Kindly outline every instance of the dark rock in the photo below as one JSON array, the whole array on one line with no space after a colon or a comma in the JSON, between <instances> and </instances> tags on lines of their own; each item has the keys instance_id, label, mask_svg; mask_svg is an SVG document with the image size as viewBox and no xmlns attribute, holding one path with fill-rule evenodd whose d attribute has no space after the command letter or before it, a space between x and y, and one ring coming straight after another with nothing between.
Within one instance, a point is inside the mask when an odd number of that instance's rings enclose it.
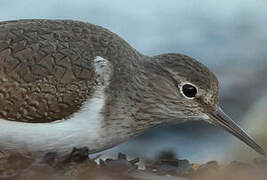
<instances>
[{"instance_id":1,"label":"dark rock","mask_svg":"<svg viewBox=\"0 0 267 180\"><path fill-rule=\"evenodd\" d=\"M139 158L134 159L130 161L128 160L125 154L119 153L118 156L118 158L114 160L115 159L106 159L105 161L101 160L100 161L100 165L113 170L113 171L117 171L123 173L127 173L129 172L137 169L137 165L135 164L139 162Z\"/></svg>"},{"instance_id":2,"label":"dark rock","mask_svg":"<svg viewBox=\"0 0 267 180\"><path fill-rule=\"evenodd\" d=\"M64 161L67 162L83 162L89 159L89 149L87 147L79 148L74 147L71 153Z\"/></svg>"}]
</instances>

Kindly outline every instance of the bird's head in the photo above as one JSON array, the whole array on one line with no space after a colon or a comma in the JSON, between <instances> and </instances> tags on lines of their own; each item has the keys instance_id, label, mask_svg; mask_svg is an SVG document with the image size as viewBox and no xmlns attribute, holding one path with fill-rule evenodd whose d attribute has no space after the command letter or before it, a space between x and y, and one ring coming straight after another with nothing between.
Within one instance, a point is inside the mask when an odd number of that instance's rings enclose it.
<instances>
[{"instance_id":1,"label":"bird's head","mask_svg":"<svg viewBox=\"0 0 267 180\"><path fill-rule=\"evenodd\" d=\"M259 153L264 154L263 149L252 140L230 117L225 114L219 106L219 84L216 77L207 67L190 57L179 54L164 54L162 55L154 56L151 61L147 66L149 70L149 86L152 91L145 97L148 99L154 99L148 109L149 109L154 112L148 112L154 115L153 119L160 119L160 121L169 121L176 122L186 120L204 120L224 128L226 130L247 144ZM154 110L151 110L152 106Z\"/></svg>"}]
</instances>

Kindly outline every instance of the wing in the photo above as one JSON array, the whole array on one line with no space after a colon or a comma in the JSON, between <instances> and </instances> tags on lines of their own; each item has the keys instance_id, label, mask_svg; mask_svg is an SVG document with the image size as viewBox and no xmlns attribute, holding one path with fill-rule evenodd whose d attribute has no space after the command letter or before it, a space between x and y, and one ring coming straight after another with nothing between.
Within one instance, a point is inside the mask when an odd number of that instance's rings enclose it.
<instances>
[{"instance_id":1,"label":"wing","mask_svg":"<svg viewBox=\"0 0 267 180\"><path fill-rule=\"evenodd\" d=\"M95 74L93 63L94 55L86 49L91 45L82 39L86 25L79 22L69 21L33 20L21 20L17 21L0 22L0 114L0 118L7 120L28 122L35 123L41 123L64 119L77 111L85 100L91 95L94 88Z\"/></svg>"}]
</instances>

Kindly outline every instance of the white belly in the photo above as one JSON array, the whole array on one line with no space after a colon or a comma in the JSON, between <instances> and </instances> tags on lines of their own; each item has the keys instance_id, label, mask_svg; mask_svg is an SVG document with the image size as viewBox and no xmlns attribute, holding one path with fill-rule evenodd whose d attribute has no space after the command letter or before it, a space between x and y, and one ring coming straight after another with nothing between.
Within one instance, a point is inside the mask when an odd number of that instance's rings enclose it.
<instances>
[{"instance_id":1,"label":"white belly","mask_svg":"<svg viewBox=\"0 0 267 180\"><path fill-rule=\"evenodd\" d=\"M66 120L62 120L50 123L30 123L16 122L0 119L0 149L7 149L12 151L21 152L41 152L58 151L63 153L71 151L73 147L81 147L88 146L89 149L94 151L101 148L101 144L104 144L103 140L100 135L101 127L101 121L102 119L100 111L103 106L104 102L103 97L94 97L86 102L82 107L81 111L74 114L71 118Z\"/></svg>"},{"instance_id":2,"label":"white belly","mask_svg":"<svg viewBox=\"0 0 267 180\"><path fill-rule=\"evenodd\" d=\"M60 154L68 153L75 147L79 148L82 147L87 146L90 152L100 151L107 148L107 143L109 147L118 144L120 140L117 141L111 137L103 137L103 131L105 131L101 126L101 122L103 119L101 112L104 105L104 89L107 84L103 82L109 82L110 74L103 73L103 69L99 69L100 66L96 62L96 69L102 79L103 83L98 87L97 86L95 92L82 106L80 110L72 115L71 118L65 120L61 120L49 123L29 123L9 121L0 118L0 150L3 149L11 151L24 153L29 152L34 154L39 153L37 154L56 151L62 153ZM94 60L99 63L99 56ZM112 138L112 144L110 142Z\"/></svg>"}]
</instances>

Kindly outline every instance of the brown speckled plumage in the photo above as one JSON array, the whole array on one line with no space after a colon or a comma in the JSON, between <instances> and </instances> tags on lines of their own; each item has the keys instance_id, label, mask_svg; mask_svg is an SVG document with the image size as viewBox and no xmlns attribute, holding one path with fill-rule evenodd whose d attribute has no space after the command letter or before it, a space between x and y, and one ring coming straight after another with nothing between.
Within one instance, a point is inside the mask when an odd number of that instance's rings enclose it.
<instances>
[{"instance_id":1,"label":"brown speckled plumage","mask_svg":"<svg viewBox=\"0 0 267 180\"><path fill-rule=\"evenodd\" d=\"M113 39L117 41L116 35L101 27L80 22L70 21L32 20L22 20L18 21L9 21L0 23L0 102L1 106L0 111L0 118L17 121L34 122L48 122L58 120L69 116L78 110L83 102L91 95L94 88L95 73L92 60L98 55L109 58L119 55L113 48L117 48L116 42L112 43ZM109 46L110 42L114 47Z\"/></svg>"},{"instance_id":2,"label":"brown speckled plumage","mask_svg":"<svg viewBox=\"0 0 267 180\"><path fill-rule=\"evenodd\" d=\"M199 62L185 55L168 53L152 57L142 55L117 35L102 27L92 24L68 20L19 20L13 21L0 22L0 127L5 129L1 133L0 147L20 151L49 151L53 150L67 152L74 146L92 146L89 152L97 152L114 146L156 125L169 122L179 122L195 119L205 119L224 128L239 138L260 153L264 154L263 149L259 146L234 123L218 106L219 84L215 75ZM95 62L97 55L105 59L107 66L99 72ZM183 90L185 84L195 91L192 97L187 96ZM107 84L99 88L99 83L107 77ZM38 136L38 140L31 139L34 136ZM50 123L58 120L64 120L57 123Z\"/></svg>"},{"instance_id":3,"label":"brown speckled plumage","mask_svg":"<svg viewBox=\"0 0 267 180\"><path fill-rule=\"evenodd\" d=\"M0 118L16 121L35 122L49 122L66 118L78 110L83 102L91 95L94 90L95 80L95 72L93 64L93 59L97 56L101 56L111 61L114 67L114 74L110 84L110 88L106 90L109 95L104 113L108 116L115 116L116 121L122 119L126 116L139 116L138 112L146 112L147 107L154 103L141 100L157 101L155 97L160 100L161 95L167 95L156 91L159 88L152 89L155 84L157 87L157 81L164 76L173 76L173 74L163 74L169 70L161 71L164 69L168 69L172 68L173 72L180 73L185 72L185 74L175 74L174 78L178 79L190 71L196 74L192 79L196 84L201 86L210 84L210 82L205 82L215 79L209 71L199 63L186 56L175 54L169 54L157 56L151 58L142 55L131 47L117 35L99 26L75 21L49 20L22 20L2 22L0 26L0 100L1 105L0 112ZM116 115L112 115L114 104L117 110ZM148 108L151 115L155 108ZM132 111L124 111L128 108L134 109ZM122 112L122 118L119 117L118 112ZM179 98L174 97L177 103ZM172 87L175 91L176 92L177 87ZM131 122L129 126L135 126ZM152 93L156 97L150 96ZM119 96L125 98L115 98ZM149 98L146 98L146 92Z\"/></svg>"},{"instance_id":4,"label":"brown speckled plumage","mask_svg":"<svg viewBox=\"0 0 267 180\"><path fill-rule=\"evenodd\" d=\"M80 38L78 30L83 30L79 28L76 33L72 33L74 26L68 25L67 22L39 21L15 21L0 24L0 105L1 103L0 117L4 119L29 122L47 122L62 119L62 117L67 117L77 110L88 97L92 93L94 81L94 73L91 58L85 51L85 43L79 43Z\"/></svg>"}]
</instances>

